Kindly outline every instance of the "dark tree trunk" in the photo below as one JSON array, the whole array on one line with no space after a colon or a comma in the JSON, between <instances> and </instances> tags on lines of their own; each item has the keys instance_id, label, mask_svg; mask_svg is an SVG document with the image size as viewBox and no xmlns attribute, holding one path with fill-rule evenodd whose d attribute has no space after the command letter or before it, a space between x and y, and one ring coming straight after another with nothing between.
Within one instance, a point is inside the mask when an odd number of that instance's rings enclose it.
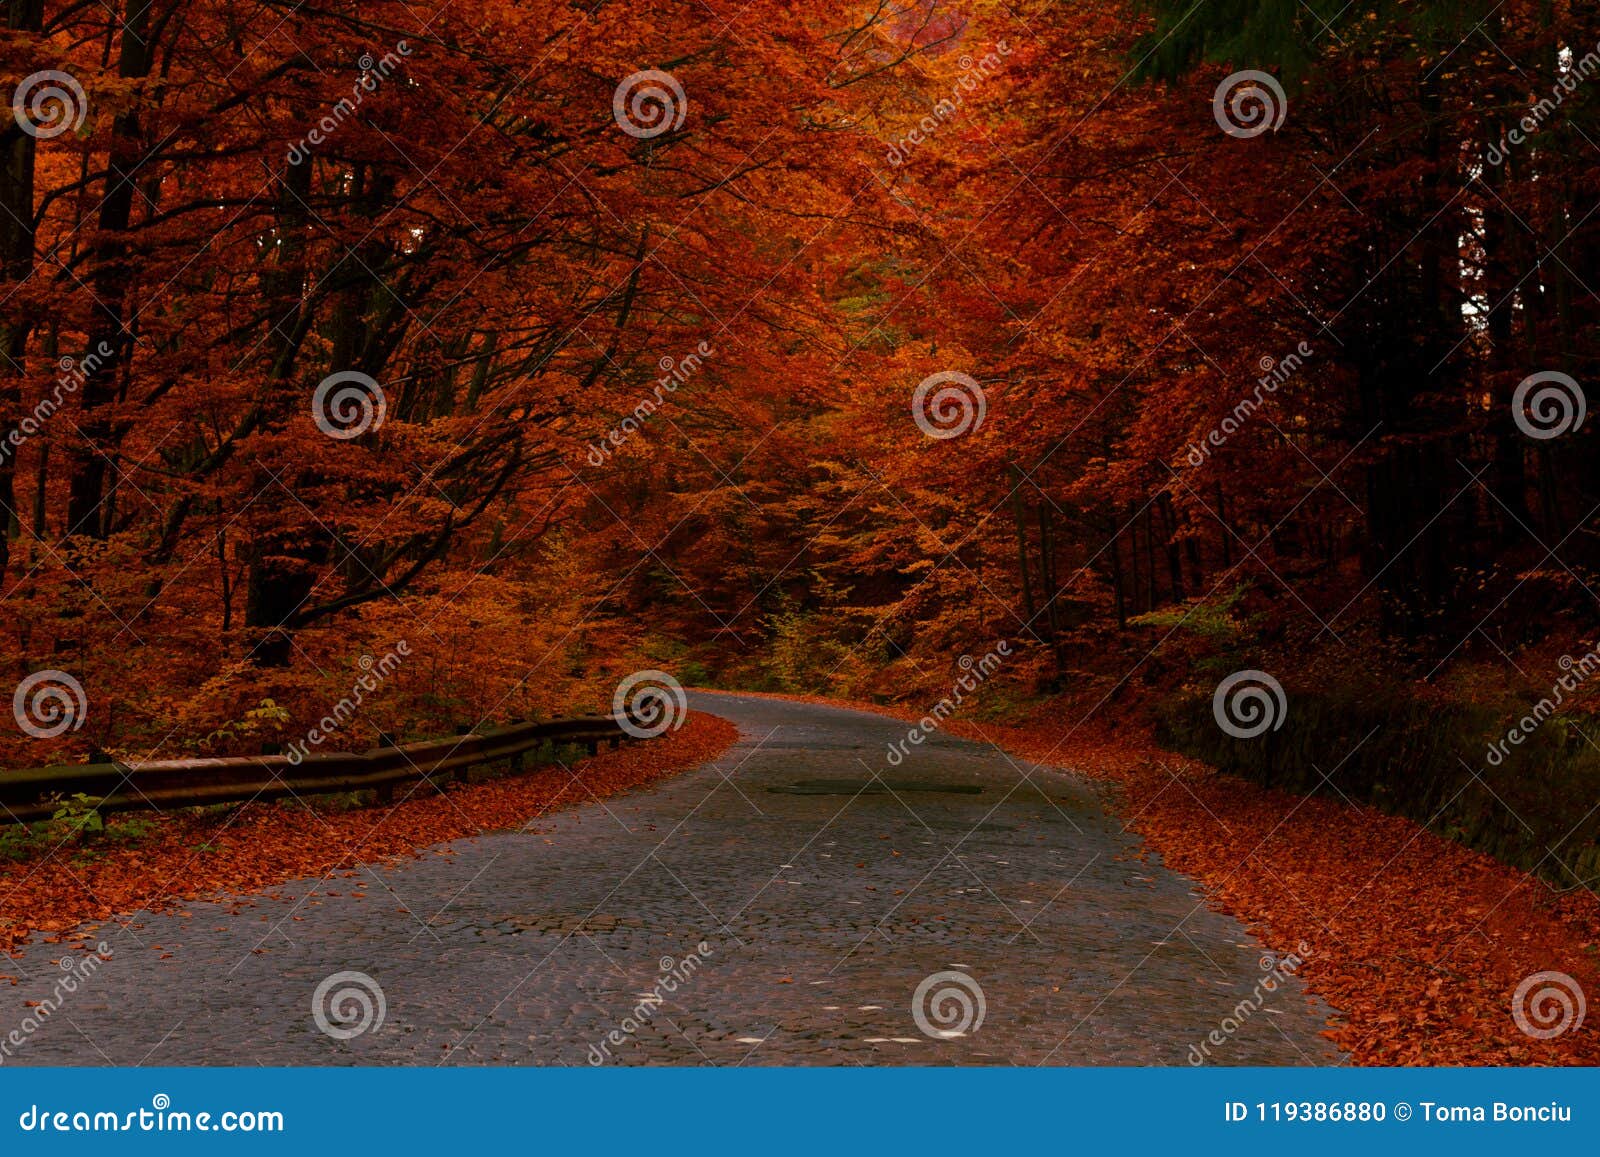
<instances>
[{"instance_id":1,"label":"dark tree trunk","mask_svg":"<svg viewBox=\"0 0 1600 1157\"><path fill-rule=\"evenodd\" d=\"M91 283L96 306L88 334L89 351L109 350L81 385L80 437L68 443L68 498L66 520L68 533L102 538L108 526L101 507L108 473L108 456L115 450L115 431L103 410L118 398L118 384L131 345L124 314L132 272L124 236L130 225L135 194L134 175L139 166L142 132L136 107L131 107L114 117L103 197L100 207ZM130 0L121 27L118 75L127 81L148 77L153 54L147 39L153 0Z\"/></svg>"}]
</instances>

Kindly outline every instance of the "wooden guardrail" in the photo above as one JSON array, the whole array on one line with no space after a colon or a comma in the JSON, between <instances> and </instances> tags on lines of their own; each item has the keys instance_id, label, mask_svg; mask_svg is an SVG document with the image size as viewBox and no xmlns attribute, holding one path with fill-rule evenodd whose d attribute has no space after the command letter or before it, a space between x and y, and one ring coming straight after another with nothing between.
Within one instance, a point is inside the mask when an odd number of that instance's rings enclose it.
<instances>
[{"instance_id":1,"label":"wooden guardrail","mask_svg":"<svg viewBox=\"0 0 1600 1157\"><path fill-rule=\"evenodd\" d=\"M356 753L308 753L295 764L285 755L179 759L136 763L108 762L0 771L0 823L50 818L65 800L81 792L95 802L98 812L162 809L376 789L386 795L398 784L425 779L444 782L466 768L505 759L514 760L547 742L587 746L593 754L603 742L613 746L632 738L616 716L591 716L537 723L527 722L447 738L378 748Z\"/></svg>"}]
</instances>

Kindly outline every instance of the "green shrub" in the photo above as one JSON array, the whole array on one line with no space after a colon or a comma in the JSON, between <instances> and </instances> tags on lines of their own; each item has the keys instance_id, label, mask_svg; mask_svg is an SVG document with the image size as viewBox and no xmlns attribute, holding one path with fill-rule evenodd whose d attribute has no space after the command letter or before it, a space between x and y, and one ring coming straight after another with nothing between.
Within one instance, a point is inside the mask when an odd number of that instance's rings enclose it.
<instances>
[{"instance_id":1,"label":"green shrub","mask_svg":"<svg viewBox=\"0 0 1600 1157\"><path fill-rule=\"evenodd\" d=\"M1159 712L1157 737L1169 747L1266 786L1293 792L1339 796L1421 822L1436 832L1569 888L1600 873L1600 752L1584 737L1600 729L1589 717L1554 716L1535 728L1520 745L1506 747L1498 763L1490 762L1490 747L1530 705L1510 702L1494 707L1424 703L1403 687L1376 684L1370 687L1290 692L1282 728L1248 740L1227 735L1213 718L1211 696L1189 693L1168 702Z\"/></svg>"}]
</instances>

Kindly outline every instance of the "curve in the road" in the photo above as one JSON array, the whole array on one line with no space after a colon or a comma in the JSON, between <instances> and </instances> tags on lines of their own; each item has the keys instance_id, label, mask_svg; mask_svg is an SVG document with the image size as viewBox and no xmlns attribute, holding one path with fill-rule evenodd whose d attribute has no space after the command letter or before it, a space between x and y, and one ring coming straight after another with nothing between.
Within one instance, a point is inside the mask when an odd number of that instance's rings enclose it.
<instances>
[{"instance_id":1,"label":"curve in the road","mask_svg":"<svg viewBox=\"0 0 1600 1157\"><path fill-rule=\"evenodd\" d=\"M1105 808L1091 785L1067 772L1025 765L987 745L937 735L891 767L889 746L906 737L906 724L872 714L785 700L695 692L692 706L735 720L743 738L714 763L631 794L552 815L519 832L487 835L395 867L363 870L364 888L343 879L296 882L269 897L188 906L185 913L141 914L103 932L114 953L44 1018L29 1003L58 990L60 945L33 944L10 968L26 978L0 998L0 1036L24 1028L8 1063L145 1064L664 1064L1264 1064L1334 1063L1338 1055L1320 1034L1329 1010L1235 920L1208 907L1195 884L1161 867Z\"/></svg>"}]
</instances>

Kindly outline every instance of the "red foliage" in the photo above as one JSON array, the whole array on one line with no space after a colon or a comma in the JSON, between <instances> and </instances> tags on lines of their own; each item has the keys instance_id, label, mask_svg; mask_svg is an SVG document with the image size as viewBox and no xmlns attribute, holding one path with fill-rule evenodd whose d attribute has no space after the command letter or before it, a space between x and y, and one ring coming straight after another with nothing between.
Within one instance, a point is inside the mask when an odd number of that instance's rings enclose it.
<instances>
[{"instance_id":1,"label":"red foliage","mask_svg":"<svg viewBox=\"0 0 1600 1157\"><path fill-rule=\"evenodd\" d=\"M1600 361L1600 168L1590 162L1600 85L1575 83L1600 32L1594 3L1349 5L1325 19L1305 4L758 2L709 20L702 0L633 6L336 0L253 13L219 0L87 3L12 3L0 68L15 97L40 77L68 77L58 126L11 124L0 148L0 698L38 674L83 694L61 729L0 728L0 766L254 751L291 741L346 698L375 653L406 643L408 660L330 743L345 747L607 702L620 673L671 665L686 680L855 695L939 686L959 655L1013 640L1002 695L1128 700L1210 689L1221 670L1271 668L1335 690L1382 675L1415 699L1494 704L1521 658L1591 649L1600 576L1600 422L1530 431L1524 388L1556 372L1582 395ZM1589 1036L1528 1043L1503 1016L1511 981L1546 967L1588 978L1594 898L1566 899L1399 820L1256 790L1122 736L1069 751L1119 783L1151 844L1271 936L1319 945L1307 973L1347 1014L1338 1038L1361 1060L1595 1060ZM145 846L8 869L0 941L160 899L168 883L238 890L408 851L566 799L548 777L347 815L273 807L163 820ZM1252 138L1227 133L1213 102L1232 69L1281 78L1288 120ZM1591 802L1576 738L1529 782L1577 821ZM623 784L690 741L606 761ZM968 405L960 430L930 419L953 393ZM1481 718L1449 738L1465 756L1481 749ZM1594 719L1563 699L1562 743ZM1052 732L994 733L1042 753Z\"/></svg>"},{"instance_id":2,"label":"red foliage","mask_svg":"<svg viewBox=\"0 0 1600 1157\"><path fill-rule=\"evenodd\" d=\"M1049 757L1120 786L1127 821L1171 867L1201 880L1219 905L1254 927L1270 946L1291 950L1303 940L1312 950L1299 974L1343 1016L1329 1036L1360 1064L1532 1064L1593 1065L1600 1062L1600 1033L1584 1028L1544 1042L1523 1035L1511 1016L1513 993L1526 976L1545 970L1565 971L1589 991L1600 989L1600 902L1589 892L1558 895L1544 882L1430 832L1411 821L1322 797L1307 798L1269 790L1154 747L1133 734L1078 735L1059 751L1060 729L992 730L982 731L1027 758Z\"/></svg>"}]
</instances>

